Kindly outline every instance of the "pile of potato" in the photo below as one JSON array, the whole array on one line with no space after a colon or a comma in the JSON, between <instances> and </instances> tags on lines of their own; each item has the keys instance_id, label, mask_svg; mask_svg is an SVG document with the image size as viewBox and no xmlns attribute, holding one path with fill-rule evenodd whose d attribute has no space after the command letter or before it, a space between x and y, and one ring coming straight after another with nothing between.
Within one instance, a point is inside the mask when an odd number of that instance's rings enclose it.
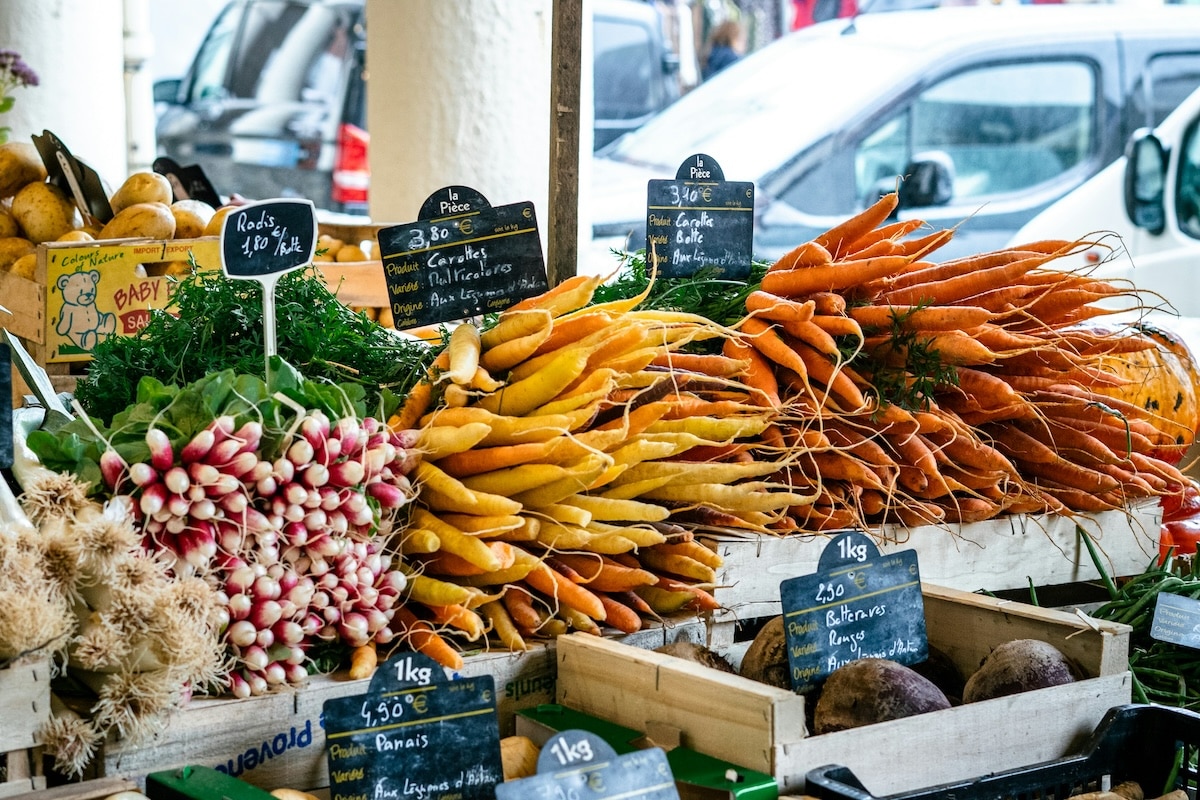
<instances>
[{"instance_id":1,"label":"pile of potato","mask_svg":"<svg viewBox=\"0 0 1200 800\"><path fill-rule=\"evenodd\" d=\"M216 210L198 200L174 200L170 182L162 175L148 171L133 173L109 198L114 214L112 219L102 225L84 218L69 194L49 182L46 169L33 143L14 141L0 145L0 270L32 280L36 263L36 246L41 243L68 241L80 242L129 238L180 239L219 234L222 219L229 206Z\"/></svg>"}]
</instances>

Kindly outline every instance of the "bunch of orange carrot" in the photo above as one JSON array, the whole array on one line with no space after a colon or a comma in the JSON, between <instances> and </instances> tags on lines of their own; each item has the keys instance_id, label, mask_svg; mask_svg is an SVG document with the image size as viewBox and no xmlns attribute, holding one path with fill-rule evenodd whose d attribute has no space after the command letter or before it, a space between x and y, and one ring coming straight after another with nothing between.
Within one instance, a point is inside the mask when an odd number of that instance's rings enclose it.
<instances>
[{"instance_id":1,"label":"bunch of orange carrot","mask_svg":"<svg viewBox=\"0 0 1200 800\"><path fill-rule=\"evenodd\" d=\"M1096 356L1134 352L1156 344L1133 329L1092 330L1081 323L1116 310L1115 300L1126 297L1129 308L1139 307L1136 292L1077 271L1054 269L1049 263L1086 243L1048 240L937 263L930 258L954 234L950 229L914 236L924 224L919 220L888 222L898 200L893 193L855 217L791 251L770 268L746 303L747 316L724 352L751 365L744 380L756 388L758 400L779 412L763 443L800 452L786 474L799 491L817 490L817 500L792 510L780 529L818 530L893 522L912 524L985 520L1007 511L1096 511L1123 507L1131 501L1177 491L1184 481L1168 456L1180 437L1171 422L1141 407L1100 394L1096 387L1117 385L1125 379L1097 365Z\"/></svg>"}]
</instances>

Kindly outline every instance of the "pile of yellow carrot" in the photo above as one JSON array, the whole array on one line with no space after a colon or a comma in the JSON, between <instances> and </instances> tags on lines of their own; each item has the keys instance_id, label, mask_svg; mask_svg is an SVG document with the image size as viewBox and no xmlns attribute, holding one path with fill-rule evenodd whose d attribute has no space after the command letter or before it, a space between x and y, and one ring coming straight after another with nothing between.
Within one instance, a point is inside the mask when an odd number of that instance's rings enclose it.
<instances>
[{"instance_id":1,"label":"pile of yellow carrot","mask_svg":"<svg viewBox=\"0 0 1200 800\"><path fill-rule=\"evenodd\" d=\"M763 529L815 497L769 477L780 473L787 456L783 453L751 459L744 445L769 427L775 411L757 403L736 376L747 366L739 359L685 354L685 344L729 336L724 328L696 315L636 310L640 298L591 305L599 278L577 277L501 313L496 324L482 333L468 322L456 326L425 380L410 394L390 425L410 431L423 458L413 473L420 492L399 542L409 574L407 602L395 615L403 636L444 663L456 664L458 655L438 632L452 631L474 642L488 631L506 647L522 650L530 637L555 635L570 629L599 632L601 625L632 633L648 618L684 609L717 609L711 591L721 559L676 522L690 518Z\"/></svg>"},{"instance_id":2,"label":"pile of yellow carrot","mask_svg":"<svg viewBox=\"0 0 1200 800\"><path fill-rule=\"evenodd\" d=\"M798 453L788 472L798 491L817 490L817 501L792 510L781 529L819 530L893 522L912 524L983 520L1004 512L1095 511L1124 507L1132 500L1178 491L1184 478L1165 455L1178 446L1181 430L1167 418L1096 391L1127 380L1099 365L1098 358L1155 347L1154 341L1130 329L1092 330L1080 323L1115 310L1114 298L1127 297L1131 308L1139 305L1136 292L1076 271L1046 268L1049 263L1084 243L1048 240L934 264L929 256L952 236L950 229L913 237L922 221L887 222L897 202L892 193L859 215L791 251L771 267L746 303L747 317L724 351L751 364L746 380L778 414L764 440ZM912 391L907 405L880 400L885 384Z\"/></svg>"}]
</instances>

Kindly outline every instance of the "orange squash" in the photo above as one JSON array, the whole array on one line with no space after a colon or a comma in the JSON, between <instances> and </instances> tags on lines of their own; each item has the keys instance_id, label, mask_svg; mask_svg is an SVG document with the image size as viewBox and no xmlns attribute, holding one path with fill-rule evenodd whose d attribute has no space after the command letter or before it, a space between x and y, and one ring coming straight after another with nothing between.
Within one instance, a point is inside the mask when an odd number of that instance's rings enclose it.
<instances>
[{"instance_id":1,"label":"orange squash","mask_svg":"<svg viewBox=\"0 0 1200 800\"><path fill-rule=\"evenodd\" d=\"M1134 404L1146 410L1148 420L1175 439L1178 446L1168 454L1157 454L1167 460L1177 462L1194 440L1200 427L1200 369L1190 349L1178 335L1157 325L1140 323L1132 327L1135 331L1153 340L1155 346L1137 352L1097 356L1093 365L1128 381L1122 386L1092 386L1093 391Z\"/></svg>"}]
</instances>

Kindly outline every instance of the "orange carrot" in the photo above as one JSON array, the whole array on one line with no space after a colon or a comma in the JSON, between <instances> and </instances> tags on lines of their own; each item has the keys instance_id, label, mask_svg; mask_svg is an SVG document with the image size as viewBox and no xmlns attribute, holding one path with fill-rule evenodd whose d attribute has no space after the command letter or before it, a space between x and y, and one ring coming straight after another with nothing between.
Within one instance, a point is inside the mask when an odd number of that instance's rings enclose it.
<instances>
[{"instance_id":1,"label":"orange carrot","mask_svg":"<svg viewBox=\"0 0 1200 800\"><path fill-rule=\"evenodd\" d=\"M552 442L531 442L527 443L473 449L445 456L437 460L438 467L450 475L460 478L535 461L546 456L552 448Z\"/></svg>"},{"instance_id":2,"label":"orange carrot","mask_svg":"<svg viewBox=\"0 0 1200 800\"><path fill-rule=\"evenodd\" d=\"M918 304L947 305L1002 286L1009 286L1019 282L1021 276L1048 260L1051 256L1039 255L985 269L977 270L945 279L916 284L900 289L893 289L883 294L879 300L892 304Z\"/></svg>"},{"instance_id":3,"label":"orange carrot","mask_svg":"<svg viewBox=\"0 0 1200 800\"><path fill-rule=\"evenodd\" d=\"M577 342L590 335L602 330L614 322L612 316L603 312L594 312L554 322L551 328L550 334L531 355L538 356L556 350Z\"/></svg>"},{"instance_id":4,"label":"orange carrot","mask_svg":"<svg viewBox=\"0 0 1200 800\"><path fill-rule=\"evenodd\" d=\"M992 312L976 306L927 306L897 305L866 305L849 307L847 314L863 328L885 330L895 327L907 330L933 331L938 330L967 330L986 323L992 318Z\"/></svg>"},{"instance_id":5,"label":"orange carrot","mask_svg":"<svg viewBox=\"0 0 1200 800\"><path fill-rule=\"evenodd\" d=\"M643 627L642 619L634 609L614 596L604 592L596 593L605 609L606 617L606 624L626 634L635 633Z\"/></svg>"},{"instance_id":6,"label":"orange carrot","mask_svg":"<svg viewBox=\"0 0 1200 800\"><path fill-rule=\"evenodd\" d=\"M575 275L564 280L542 294L522 300L507 309L509 311L519 311L540 308L547 308L556 316L560 314L586 305L592 290L600 283L596 277L585 275ZM565 303L573 308L559 308L558 304ZM585 291L587 296L583 298Z\"/></svg>"},{"instance_id":7,"label":"orange carrot","mask_svg":"<svg viewBox=\"0 0 1200 800\"><path fill-rule=\"evenodd\" d=\"M505 608L516 625L520 628L530 632L537 630L541 623L541 618L534 605L532 595L522 587L516 586L510 586L505 590L502 600Z\"/></svg>"},{"instance_id":8,"label":"orange carrot","mask_svg":"<svg viewBox=\"0 0 1200 800\"><path fill-rule=\"evenodd\" d=\"M657 578L653 573L639 567L635 568L622 565L613 558L597 554L589 554L564 552L556 555L557 559L573 568L581 577L584 584L594 591L603 592L625 591L639 585L652 585Z\"/></svg>"},{"instance_id":9,"label":"orange carrot","mask_svg":"<svg viewBox=\"0 0 1200 800\"><path fill-rule=\"evenodd\" d=\"M779 391L779 384L770 362L756 347L752 347L743 341L728 337L723 344L723 354L727 357L745 361L749 365L741 379L752 392L752 401L771 408L781 408L782 402Z\"/></svg>"},{"instance_id":10,"label":"orange carrot","mask_svg":"<svg viewBox=\"0 0 1200 800\"><path fill-rule=\"evenodd\" d=\"M475 641L486 633L486 626L481 616L475 611L460 604L454 604L446 606L427 606L434 622L455 628L465 633L469 641Z\"/></svg>"},{"instance_id":11,"label":"orange carrot","mask_svg":"<svg viewBox=\"0 0 1200 800\"><path fill-rule=\"evenodd\" d=\"M651 365L699 373L712 377L728 377L739 374L748 366L741 360L715 354L701 354L686 352L668 352L657 356L651 361Z\"/></svg>"},{"instance_id":12,"label":"orange carrot","mask_svg":"<svg viewBox=\"0 0 1200 800\"><path fill-rule=\"evenodd\" d=\"M899 272L910 260L904 256L880 256L867 259L835 262L828 265L766 272L760 284L763 290L787 297L801 297L818 291L839 291Z\"/></svg>"},{"instance_id":13,"label":"orange carrot","mask_svg":"<svg viewBox=\"0 0 1200 800\"><path fill-rule=\"evenodd\" d=\"M852 317L841 315L828 315L821 314L813 316L811 323L820 328L831 336L851 336L859 339L863 338L863 331L859 323Z\"/></svg>"},{"instance_id":14,"label":"orange carrot","mask_svg":"<svg viewBox=\"0 0 1200 800\"><path fill-rule=\"evenodd\" d=\"M861 391L850 377L846 370L840 368L819 352L804 342L797 340L790 340L791 349L803 360L809 376L825 385L829 392L842 400L842 411L851 411L863 408L867 403Z\"/></svg>"},{"instance_id":15,"label":"orange carrot","mask_svg":"<svg viewBox=\"0 0 1200 800\"><path fill-rule=\"evenodd\" d=\"M575 609L598 621L606 619L603 605L595 593L573 582L543 562L538 562L524 579L529 586L552 598L558 603ZM517 559L537 560L533 555L525 553Z\"/></svg>"},{"instance_id":16,"label":"orange carrot","mask_svg":"<svg viewBox=\"0 0 1200 800\"><path fill-rule=\"evenodd\" d=\"M776 320L788 319L799 322L811 319L815 309L815 304L811 301L798 301L783 297L764 290L759 289L753 291L746 297L745 307L747 311L753 314Z\"/></svg>"},{"instance_id":17,"label":"orange carrot","mask_svg":"<svg viewBox=\"0 0 1200 800\"><path fill-rule=\"evenodd\" d=\"M813 241L835 255L844 249L852 248L854 243L885 222L897 209L899 202L898 193L892 192L884 195L870 206L818 236Z\"/></svg>"},{"instance_id":18,"label":"orange carrot","mask_svg":"<svg viewBox=\"0 0 1200 800\"><path fill-rule=\"evenodd\" d=\"M813 302L815 314L840 316L847 314L847 305L845 297L836 292L816 292L809 295L807 300Z\"/></svg>"},{"instance_id":19,"label":"orange carrot","mask_svg":"<svg viewBox=\"0 0 1200 800\"><path fill-rule=\"evenodd\" d=\"M444 667L460 671L464 665L461 653L452 647L427 621L419 619L409 608L402 604L394 607L393 625L398 625L402 636L406 638L411 647L416 651L428 656Z\"/></svg>"},{"instance_id":20,"label":"orange carrot","mask_svg":"<svg viewBox=\"0 0 1200 800\"><path fill-rule=\"evenodd\" d=\"M832 256L823 246L813 242L807 242L791 250L775 262L767 271L793 269L828 264L832 261Z\"/></svg>"}]
</instances>

